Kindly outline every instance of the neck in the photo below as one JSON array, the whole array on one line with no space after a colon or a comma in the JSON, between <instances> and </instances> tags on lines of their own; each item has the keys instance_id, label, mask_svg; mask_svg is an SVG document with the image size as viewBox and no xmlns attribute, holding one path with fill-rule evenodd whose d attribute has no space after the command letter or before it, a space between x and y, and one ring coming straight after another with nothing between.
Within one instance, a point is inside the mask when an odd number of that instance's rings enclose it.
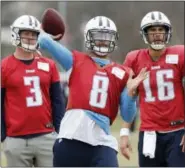
<instances>
[{"instance_id":1,"label":"neck","mask_svg":"<svg viewBox=\"0 0 185 168\"><path fill-rule=\"evenodd\" d=\"M17 47L14 53L15 58L22 60L30 60L34 58L33 52L28 52L24 50L21 48Z\"/></svg>"},{"instance_id":2,"label":"neck","mask_svg":"<svg viewBox=\"0 0 185 168\"><path fill-rule=\"evenodd\" d=\"M149 54L152 59L152 60L157 61L161 56L165 50L165 48L161 50L154 50L151 48L149 48Z\"/></svg>"}]
</instances>

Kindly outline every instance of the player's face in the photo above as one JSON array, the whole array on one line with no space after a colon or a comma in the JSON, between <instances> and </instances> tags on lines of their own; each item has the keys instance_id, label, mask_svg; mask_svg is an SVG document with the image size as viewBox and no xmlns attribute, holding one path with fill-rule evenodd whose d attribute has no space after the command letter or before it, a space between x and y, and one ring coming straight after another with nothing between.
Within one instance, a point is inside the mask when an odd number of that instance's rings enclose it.
<instances>
[{"instance_id":1,"label":"player's face","mask_svg":"<svg viewBox=\"0 0 185 168\"><path fill-rule=\"evenodd\" d=\"M94 54L98 57L107 57L109 53L111 53L114 49L115 48L116 34L115 32L112 32L108 30L92 30L90 33L89 38L91 42L92 46L92 53L96 53Z\"/></svg>"},{"instance_id":2,"label":"player's face","mask_svg":"<svg viewBox=\"0 0 185 168\"><path fill-rule=\"evenodd\" d=\"M37 43L38 33L31 31L25 30L21 32L20 35L21 39L23 43L31 45L35 45Z\"/></svg>"},{"instance_id":3,"label":"player's face","mask_svg":"<svg viewBox=\"0 0 185 168\"><path fill-rule=\"evenodd\" d=\"M95 40L105 40L112 41L113 35L111 34L107 31L103 32L105 31L93 31L91 32L92 34L92 38Z\"/></svg>"},{"instance_id":4,"label":"player's face","mask_svg":"<svg viewBox=\"0 0 185 168\"><path fill-rule=\"evenodd\" d=\"M147 32L148 36L148 39L149 43L159 44L163 44L165 41L166 35L166 31L165 27L161 26L153 26L149 28L148 28Z\"/></svg>"},{"instance_id":5,"label":"player's face","mask_svg":"<svg viewBox=\"0 0 185 168\"><path fill-rule=\"evenodd\" d=\"M95 41L95 45L98 47L108 47L110 44L110 42L106 41Z\"/></svg>"}]
</instances>

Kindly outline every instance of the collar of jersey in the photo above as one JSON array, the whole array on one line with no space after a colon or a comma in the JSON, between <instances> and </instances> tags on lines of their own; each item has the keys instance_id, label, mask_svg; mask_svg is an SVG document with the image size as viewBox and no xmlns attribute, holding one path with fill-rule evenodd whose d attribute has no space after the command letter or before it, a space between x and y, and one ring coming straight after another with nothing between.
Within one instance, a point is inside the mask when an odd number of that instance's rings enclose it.
<instances>
[{"instance_id":1,"label":"collar of jersey","mask_svg":"<svg viewBox=\"0 0 185 168\"><path fill-rule=\"evenodd\" d=\"M112 62L108 59L104 59L95 57L92 57L92 58L95 62L101 66L104 66L111 63Z\"/></svg>"}]
</instances>

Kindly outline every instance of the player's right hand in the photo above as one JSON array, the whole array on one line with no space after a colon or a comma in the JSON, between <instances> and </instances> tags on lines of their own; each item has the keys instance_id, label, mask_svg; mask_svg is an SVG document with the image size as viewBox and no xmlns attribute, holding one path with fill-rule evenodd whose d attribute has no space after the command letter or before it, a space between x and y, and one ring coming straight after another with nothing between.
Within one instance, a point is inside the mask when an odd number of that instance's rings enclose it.
<instances>
[{"instance_id":1,"label":"player's right hand","mask_svg":"<svg viewBox=\"0 0 185 168\"><path fill-rule=\"evenodd\" d=\"M52 39L56 41L58 41L58 39L60 39L63 35L62 34L58 34L58 35L53 36L55 35L51 35Z\"/></svg>"},{"instance_id":2,"label":"player's right hand","mask_svg":"<svg viewBox=\"0 0 185 168\"><path fill-rule=\"evenodd\" d=\"M63 35L62 34L54 35L49 34L44 31L42 27L42 23L40 26L41 33L44 33L50 36L53 40L58 41L57 39L61 38Z\"/></svg>"},{"instance_id":3,"label":"player's right hand","mask_svg":"<svg viewBox=\"0 0 185 168\"><path fill-rule=\"evenodd\" d=\"M121 136L120 139L120 146L121 154L128 160L130 160L130 152L132 152L132 148L130 143L129 136Z\"/></svg>"}]
</instances>

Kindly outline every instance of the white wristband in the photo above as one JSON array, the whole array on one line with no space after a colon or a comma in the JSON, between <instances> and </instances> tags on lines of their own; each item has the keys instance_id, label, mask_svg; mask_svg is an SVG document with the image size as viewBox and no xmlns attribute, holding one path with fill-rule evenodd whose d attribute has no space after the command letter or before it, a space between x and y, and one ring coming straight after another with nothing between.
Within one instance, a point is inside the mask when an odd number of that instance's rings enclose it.
<instances>
[{"instance_id":1,"label":"white wristband","mask_svg":"<svg viewBox=\"0 0 185 168\"><path fill-rule=\"evenodd\" d=\"M122 128L120 131L120 136L129 136L130 134L130 130L127 128Z\"/></svg>"}]
</instances>

